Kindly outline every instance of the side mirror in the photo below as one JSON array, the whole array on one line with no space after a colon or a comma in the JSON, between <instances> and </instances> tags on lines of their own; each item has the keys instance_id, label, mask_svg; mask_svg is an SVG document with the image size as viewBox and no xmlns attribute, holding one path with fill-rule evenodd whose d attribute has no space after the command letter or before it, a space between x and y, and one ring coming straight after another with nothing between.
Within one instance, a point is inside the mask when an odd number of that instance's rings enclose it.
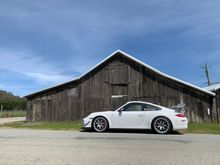
<instances>
[{"instance_id":1,"label":"side mirror","mask_svg":"<svg viewBox=\"0 0 220 165\"><path fill-rule=\"evenodd\" d=\"M123 110L123 108L121 108L117 111L120 112L124 111Z\"/></svg>"}]
</instances>

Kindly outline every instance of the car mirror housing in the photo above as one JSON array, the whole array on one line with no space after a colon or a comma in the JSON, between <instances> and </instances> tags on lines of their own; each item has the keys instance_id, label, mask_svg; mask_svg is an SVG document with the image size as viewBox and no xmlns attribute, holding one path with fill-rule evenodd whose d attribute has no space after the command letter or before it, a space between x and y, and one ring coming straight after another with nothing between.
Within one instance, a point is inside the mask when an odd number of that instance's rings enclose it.
<instances>
[{"instance_id":1,"label":"car mirror housing","mask_svg":"<svg viewBox=\"0 0 220 165\"><path fill-rule=\"evenodd\" d=\"M124 111L123 110L123 108L121 108L117 111L120 112Z\"/></svg>"}]
</instances>

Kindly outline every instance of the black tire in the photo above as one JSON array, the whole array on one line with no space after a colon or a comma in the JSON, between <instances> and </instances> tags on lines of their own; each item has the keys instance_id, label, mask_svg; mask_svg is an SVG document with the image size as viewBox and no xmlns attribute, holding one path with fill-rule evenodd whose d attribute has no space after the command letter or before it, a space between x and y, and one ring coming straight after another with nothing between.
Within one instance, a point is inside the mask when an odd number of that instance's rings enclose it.
<instances>
[{"instance_id":1,"label":"black tire","mask_svg":"<svg viewBox=\"0 0 220 165\"><path fill-rule=\"evenodd\" d=\"M165 117L161 117L163 116L159 117L158 117L153 120L152 125L152 129L155 133L160 134L166 134L170 132L172 128L172 125L169 119Z\"/></svg>"},{"instance_id":2,"label":"black tire","mask_svg":"<svg viewBox=\"0 0 220 165\"><path fill-rule=\"evenodd\" d=\"M99 117L94 118L92 123L92 127L94 131L99 132L104 132L108 130L108 122L106 118L101 116L97 116Z\"/></svg>"}]
</instances>

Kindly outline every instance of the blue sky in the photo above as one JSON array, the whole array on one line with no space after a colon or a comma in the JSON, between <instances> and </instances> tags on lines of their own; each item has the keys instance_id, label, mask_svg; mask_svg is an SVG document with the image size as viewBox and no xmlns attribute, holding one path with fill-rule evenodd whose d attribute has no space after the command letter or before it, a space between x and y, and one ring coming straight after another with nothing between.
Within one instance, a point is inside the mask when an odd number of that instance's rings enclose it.
<instances>
[{"instance_id":1,"label":"blue sky","mask_svg":"<svg viewBox=\"0 0 220 165\"><path fill-rule=\"evenodd\" d=\"M170 75L199 86L202 87L206 81L202 67L206 62L209 66L209 70L212 82L220 81L220 0L196 0L192 1L178 0L138 0L121 1L89 0L78 1L70 0L8 0L0 2L0 89L10 91L17 95L21 96L74 79L113 52L118 49L122 50L144 62Z\"/></svg>"}]
</instances>

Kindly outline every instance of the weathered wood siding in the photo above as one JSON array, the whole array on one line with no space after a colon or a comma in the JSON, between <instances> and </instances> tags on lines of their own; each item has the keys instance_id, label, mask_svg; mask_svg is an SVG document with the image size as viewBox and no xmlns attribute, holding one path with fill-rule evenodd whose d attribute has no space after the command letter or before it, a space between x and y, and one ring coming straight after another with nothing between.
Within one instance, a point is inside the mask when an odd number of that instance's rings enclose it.
<instances>
[{"instance_id":1,"label":"weathered wood siding","mask_svg":"<svg viewBox=\"0 0 220 165\"><path fill-rule=\"evenodd\" d=\"M136 100L147 101L169 107L181 103L186 103L186 113L190 121L197 122L209 122L213 121L214 117L212 117L212 103L213 97L197 90L156 74L151 70L146 68L139 64L123 56L118 55L113 57L94 70L89 73L79 80L75 81L39 94L28 99L28 107L27 120L34 121L54 121L77 120L91 113L91 112L112 110L130 100ZM210 109L211 115L208 114L208 107ZM122 97L113 97L118 95Z\"/></svg>"},{"instance_id":2,"label":"weathered wood siding","mask_svg":"<svg viewBox=\"0 0 220 165\"><path fill-rule=\"evenodd\" d=\"M220 90L219 88L216 92L216 100L215 98L216 105L216 109L215 107L216 111L215 113L216 119L220 124Z\"/></svg>"}]
</instances>

